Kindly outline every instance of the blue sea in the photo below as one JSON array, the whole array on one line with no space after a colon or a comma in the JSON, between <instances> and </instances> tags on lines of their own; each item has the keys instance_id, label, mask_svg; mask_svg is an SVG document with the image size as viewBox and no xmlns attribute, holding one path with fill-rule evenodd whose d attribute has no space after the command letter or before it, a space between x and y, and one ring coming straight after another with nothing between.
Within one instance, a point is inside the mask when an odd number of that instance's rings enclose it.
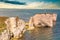
<instances>
[{"instance_id":1,"label":"blue sea","mask_svg":"<svg viewBox=\"0 0 60 40\"><path fill-rule=\"evenodd\" d=\"M25 35L19 40L60 40L60 9L0 9L0 16L6 16L10 17L13 16L11 17L17 16L27 22L29 21L30 17L36 15L34 14L43 13L56 13L57 14L57 18L56 25L52 28L37 28L31 31L27 31L23 34Z\"/></svg>"}]
</instances>

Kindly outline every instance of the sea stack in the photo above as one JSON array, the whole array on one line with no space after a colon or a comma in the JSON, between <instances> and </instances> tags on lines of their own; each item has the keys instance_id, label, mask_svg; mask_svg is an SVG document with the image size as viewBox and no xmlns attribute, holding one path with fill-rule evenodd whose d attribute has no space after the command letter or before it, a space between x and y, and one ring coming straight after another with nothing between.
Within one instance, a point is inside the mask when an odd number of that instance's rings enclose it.
<instances>
[{"instance_id":1,"label":"sea stack","mask_svg":"<svg viewBox=\"0 0 60 40\"><path fill-rule=\"evenodd\" d=\"M25 27L25 22L23 20L18 18L19 17L9 17L5 22L7 26L8 31L9 31L11 35L12 33L11 37L12 36L15 38L19 38Z\"/></svg>"},{"instance_id":2,"label":"sea stack","mask_svg":"<svg viewBox=\"0 0 60 40\"><path fill-rule=\"evenodd\" d=\"M32 24L30 23L29 25L33 25L35 27L52 27L56 24L57 14L53 13L52 14L46 13L44 14L40 13L42 14L37 14L33 16L30 20L30 22L32 22Z\"/></svg>"}]
</instances>

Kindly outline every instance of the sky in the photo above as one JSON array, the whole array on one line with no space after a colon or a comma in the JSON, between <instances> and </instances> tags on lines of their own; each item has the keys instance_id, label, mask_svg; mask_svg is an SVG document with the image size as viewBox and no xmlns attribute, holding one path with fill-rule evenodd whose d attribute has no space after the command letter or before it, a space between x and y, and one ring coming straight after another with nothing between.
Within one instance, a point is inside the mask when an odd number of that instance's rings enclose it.
<instances>
[{"instance_id":1,"label":"sky","mask_svg":"<svg viewBox=\"0 0 60 40\"><path fill-rule=\"evenodd\" d=\"M60 4L60 0L0 0L0 8L7 8L12 9L10 8L15 9L60 9L60 5L58 4Z\"/></svg>"}]
</instances>

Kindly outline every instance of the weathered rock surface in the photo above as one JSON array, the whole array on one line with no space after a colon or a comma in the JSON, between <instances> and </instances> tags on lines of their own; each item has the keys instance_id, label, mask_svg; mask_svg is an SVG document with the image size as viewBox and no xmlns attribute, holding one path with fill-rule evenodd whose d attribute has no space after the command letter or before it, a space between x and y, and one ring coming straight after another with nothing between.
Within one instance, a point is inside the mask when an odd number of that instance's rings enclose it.
<instances>
[{"instance_id":1,"label":"weathered rock surface","mask_svg":"<svg viewBox=\"0 0 60 40\"><path fill-rule=\"evenodd\" d=\"M6 30L4 30L0 36L0 40L10 40L10 33Z\"/></svg>"},{"instance_id":2,"label":"weathered rock surface","mask_svg":"<svg viewBox=\"0 0 60 40\"><path fill-rule=\"evenodd\" d=\"M17 17L10 17L5 21L7 28L6 26L6 30L3 31L1 35L0 33L0 40L10 40L10 39L13 35L14 38L18 38L22 36L20 35L26 31L25 28L25 22ZM29 23L28 27L29 26L28 30L34 29L34 27L53 27L54 24L55 26L57 15L58 14L37 14L32 17L30 19L28 25Z\"/></svg>"},{"instance_id":3,"label":"weathered rock surface","mask_svg":"<svg viewBox=\"0 0 60 40\"><path fill-rule=\"evenodd\" d=\"M55 26L57 15L58 14L37 14L35 15L31 18L29 24L30 22L29 26L30 25L38 27L53 27L54 24ZM31 24L31 23L32 23L33 24Z\"/></svg>"},{"instance_id":4,"label":"weathered rock surface","mask_svg":"<svg viewBox=\"0 0 60 40\"><path fill-rule=\"evenodd\" d=\"M17 17L12 17L8 18L5 22L7 26L7 28L9 31L13 36L14 37L18 38L19 36L20 38L20 35L23 31L25 27L25 22Z\"/></svg>"}]
</instances>

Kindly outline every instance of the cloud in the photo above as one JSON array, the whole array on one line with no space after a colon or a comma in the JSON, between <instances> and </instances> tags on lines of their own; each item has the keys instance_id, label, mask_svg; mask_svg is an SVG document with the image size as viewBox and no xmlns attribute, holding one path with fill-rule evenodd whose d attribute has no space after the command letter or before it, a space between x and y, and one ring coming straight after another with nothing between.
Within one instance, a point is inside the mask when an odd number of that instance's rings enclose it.
<instances>
[{"instance_id":1,"label":"cloud","mask_svg":"<svg viewBox=\"0 0 60 40\"><path fill-rule=\"evenodd\" d=\"M21 5L25 5L27 3L23 2L15 1L4 0L0 0L0 2L8 3L13 4Z\"/></svg>"},{"instance_id":2,"label":"cloud","mask_svg":"<svg viewBox=\"0 0 60 40\"><path fill-rule=\"evenodd\" d=\"M27 5L16 5L5 3L0 3L0 8L9 8L12 9L10 8L15 9L60 9L60 7L55 4L51 3L39 2L34 2L30 3L27 3Z\"/></svg>"}]
</instances>

